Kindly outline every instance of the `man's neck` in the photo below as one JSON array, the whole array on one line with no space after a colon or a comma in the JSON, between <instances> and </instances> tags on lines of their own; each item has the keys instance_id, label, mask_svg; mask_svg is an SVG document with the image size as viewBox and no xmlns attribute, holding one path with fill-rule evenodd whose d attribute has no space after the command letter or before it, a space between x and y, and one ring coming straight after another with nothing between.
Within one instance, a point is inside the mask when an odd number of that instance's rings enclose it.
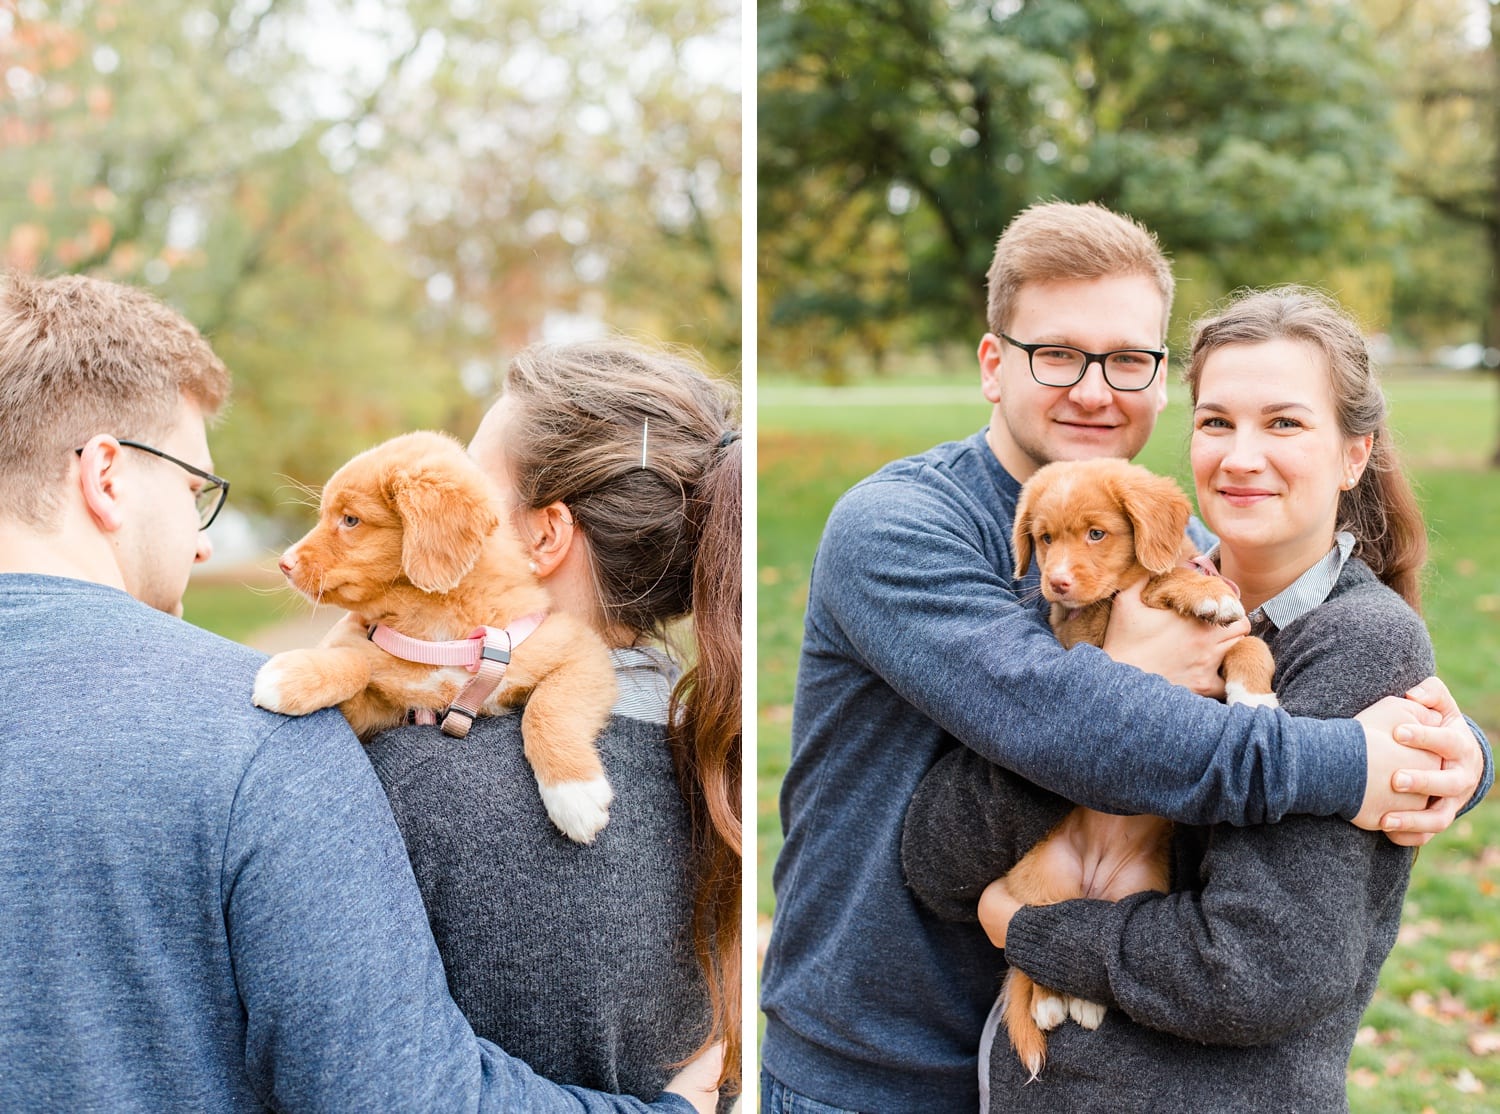
<instances>
[{"instance_id":1,"label":"man's neck","mask_svg":"<svg viewBox=\"0 0 1500 1114\"><path fill-rule=\"evenodd\" d=\"M0 517L0 573L26 573L57 576L93 582L125 591L126 586L106 542L97 537L90 539L76 537L66 529L53 533L43 533L26 524Z\"/></svg>"}]
</instances>

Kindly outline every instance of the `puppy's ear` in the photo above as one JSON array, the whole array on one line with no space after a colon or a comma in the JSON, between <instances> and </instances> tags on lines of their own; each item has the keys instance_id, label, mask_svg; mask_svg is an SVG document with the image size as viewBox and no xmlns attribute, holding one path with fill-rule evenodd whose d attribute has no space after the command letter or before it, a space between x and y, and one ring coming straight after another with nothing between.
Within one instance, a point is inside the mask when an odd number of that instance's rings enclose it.
<instances>
[{"instance_id":1,"label":"puppy's ear","mask_svg":"<svg viewBox=\"0 0 1500 1114\"><path fill-rule=\"evenodd\" d=\"M452 466L435 464L411 469L394 469L388 480L388 493L403 522L402 571L414 586L425 592L444 593L456 587L474 566L481 553L484 541L499 523L488 487L481 474Z\"/></svg>"},{"instance_id":2,"label":"puppy's ear","mask_svg":"<svg viewBox=\"0 0 1500 1114\"><path fill-rule=\"evenodd\" d=\"M1173 569L1183 545L1186 527L1191 515L1191 505L1177 484L1170 478L1144 473L1134 474L1119 479L1118 500L1134 527L1136 559L1152 574L1161 574Z\"/></svg>"},{"instance_id":3,"label":"puppy's ear","mask_svg":"<svg viewBox=\"0 0 1500 1114\"><path fill-rule=\"evenodd\" d=\"M1015 576L1018 580L1026 575L1032 561L1032 550L1033 546L1031 532L1033 517L1033 506L1042 486L1033 479L1023 487L1018 500L1012 539L1016 563Z\"/></svg>"}]
</instances>

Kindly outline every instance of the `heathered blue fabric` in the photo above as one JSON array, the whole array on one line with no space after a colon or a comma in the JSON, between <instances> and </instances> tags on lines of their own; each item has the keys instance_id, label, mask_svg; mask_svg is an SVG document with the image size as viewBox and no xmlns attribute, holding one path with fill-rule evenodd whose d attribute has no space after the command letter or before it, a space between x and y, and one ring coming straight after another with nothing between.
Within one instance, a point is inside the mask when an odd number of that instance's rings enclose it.
<instances>
[{"instance_id":1,"label":"heathered blue fabric","mask_svg":"<svg viewBox=\"0 0 1500 1114\"><path fill-rule=\"evenodd\" d=\"M293 720L254 709L248 697L261 656L143 606L120 591L75 580L29 575L0 575L0 1006L0 1111L317 1111L641 1111L640 1101L558 1087L475 1036L451 1000L406 854L377 778L336 711ZM687 1111L686 1101L671 1096L653 1109Z\"/></svg>"},{"instance_id":2,"label":"heathered blue fabric","mask_svg":"<svg viewBox=\"0 0 1500 1114\"><path fill-rule=\"evenodd\" d=\"M1189 823L1266 823L1291 813L1353 816L1362 798L1365 764L1362 731L1351 721L1294 720L1279 710L1223 707L1083 646L1063 652L1035 606L1036 573L1016 584L1010 533L1019 484L1002 469L980 434L889 465L848 492L832 511L814 564L794 711L792 753L780 800L785 842L774 872L777 905L762 984L765 1068L793 1090L824 1102L874 1112L972 1112L977 1105L976 1045L1004 965L977 925L943 923L921 908L902 880L899 852L903 816L919 780L943 753L960 743L1074 801L1109 811L1154 813Z\"/></svg>"}]
</instances>

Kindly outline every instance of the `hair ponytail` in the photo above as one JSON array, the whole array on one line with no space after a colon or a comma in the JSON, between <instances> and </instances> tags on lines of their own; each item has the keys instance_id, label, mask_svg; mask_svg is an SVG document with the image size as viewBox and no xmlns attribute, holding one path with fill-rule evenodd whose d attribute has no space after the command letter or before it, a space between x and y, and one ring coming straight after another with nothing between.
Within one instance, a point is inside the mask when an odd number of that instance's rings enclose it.
<instances>
[{"instance_id":1,"label":"hair ponytail","mask_svg":"<svg viewBox=\"0 0 1500 1114\"><path fill-rule=\"evenodd\" d=\"M717 447L716 458L698 484L692 501L700 517L692 580L693 626L697 659L674 690L671 738L679 781L689 805L695 856L693 935L695 951L706 974L713 1020L712 1033L726 1041L721 1088L732 1087L741 1075L741 1000L740 977L742 864L741 782L743 739L741 695L742 567L741 561L742 449L738 441Z\"/></svg>"}]
</instances>

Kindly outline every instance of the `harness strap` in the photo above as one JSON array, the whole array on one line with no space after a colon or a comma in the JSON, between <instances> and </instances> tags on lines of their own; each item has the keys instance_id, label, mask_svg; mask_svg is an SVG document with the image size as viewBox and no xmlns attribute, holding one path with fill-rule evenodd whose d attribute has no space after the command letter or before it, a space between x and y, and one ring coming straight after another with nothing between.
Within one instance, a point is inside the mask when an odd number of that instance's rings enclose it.
<instances>
[{"instance_id":1,"label":"harness strap","mask_svg":"<svg viewBox=\"0 0 1500 1114\"><path fill-rule=\"evenodd\" d=\"M481 707L502 681L514 650L540 626L548 614L538 611L518 619L507 628L478 627L466 639L443 642L428 642L403 635L382 624L373 625L367 636L378 646L394 656L421 664L436 665L460 665L476 674L442 716L441 725L444 734L458 738L466 737ZM435 722L430 711L416 709L414 722Z\"/></svg>"},{"instance_id":2,"label":"harness strap","mask_svg":"<svg viewBox=\"0 0 1500 1114\"><path fill-rule=\"evenodd\" d=\"M1215 577L1223 581L1233 592L1236 597L1240 597L1240 591L1236 583L1222 575L1214 563L1208 556L1200 554L1185 562L1186 566L1194 569L1203 575Z\"/></svg>"}]
</instances>

